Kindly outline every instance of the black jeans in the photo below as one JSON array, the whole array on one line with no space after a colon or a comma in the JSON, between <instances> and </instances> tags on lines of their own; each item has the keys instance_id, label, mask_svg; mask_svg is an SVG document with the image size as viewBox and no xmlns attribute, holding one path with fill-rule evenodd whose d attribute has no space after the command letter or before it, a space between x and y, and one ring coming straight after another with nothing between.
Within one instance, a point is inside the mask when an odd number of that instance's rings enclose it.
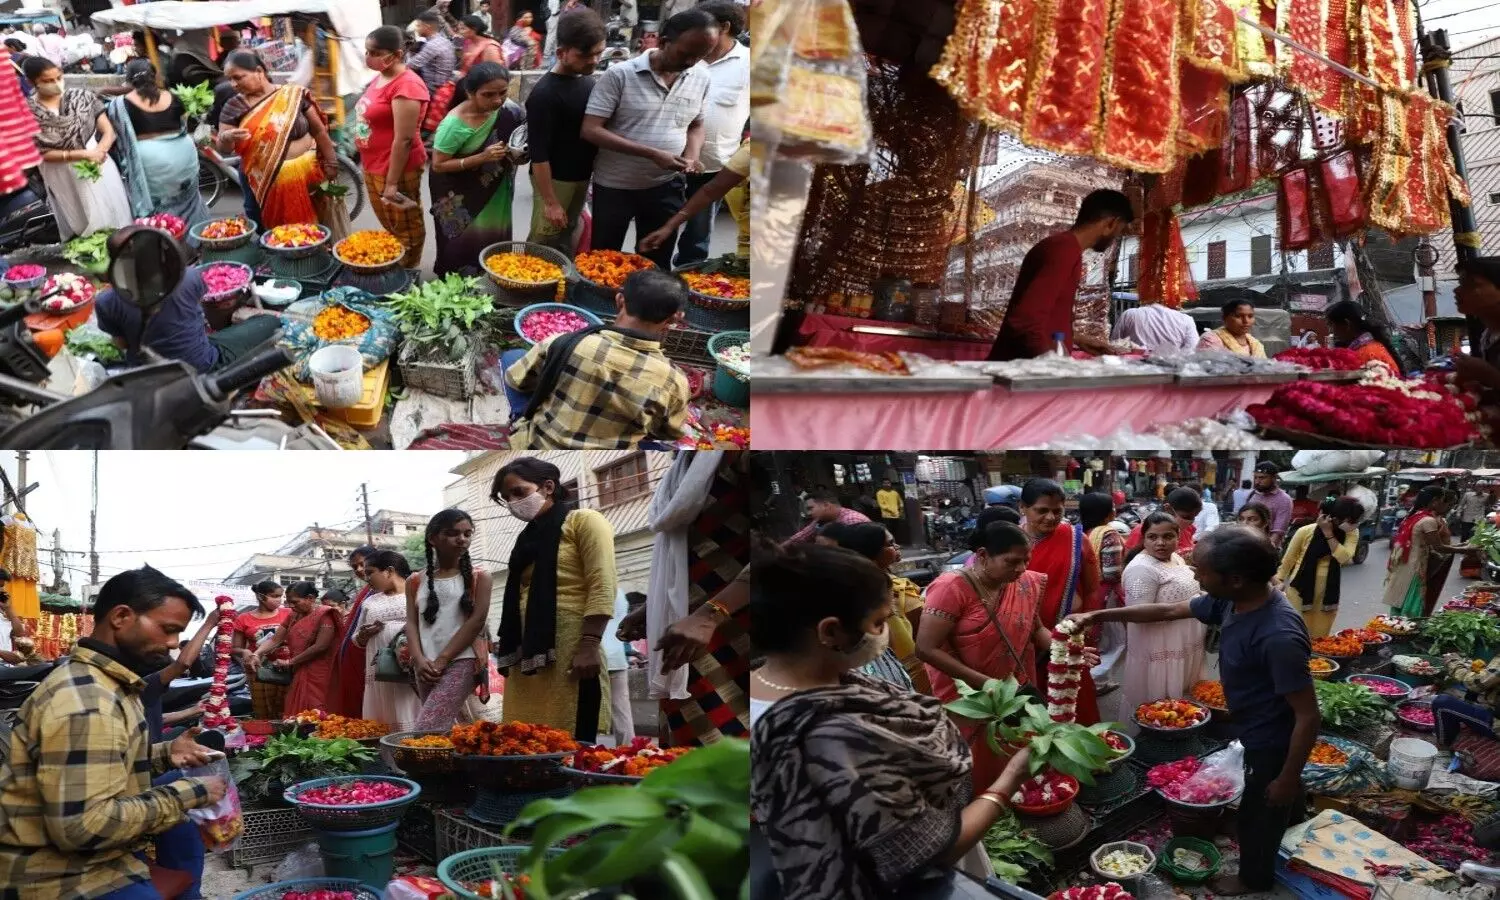
<instances>
[{"instance_id":1,"label":"black jeans","mask_svg":"<svg viewBox=\"0 0 1500 900\"><path fill-rule=\"evenodd\" d=\"M1245 786L1238 810L1238 837L1241 855L1239 874L1242 881L1254 891L1269 891L1275 886L1274 871L1280 844L1294 817L1301 818L1303 800L1300 794L1290 806L1272 807L1266 801L1266 788L1279 776L1287 758L1289 747L1268 749L1245 749Z\"/></svg>"},{"instance_id":2,"label":"black jeans","mask_svg":"<svg viewBox=\"0 0 1500 900\"><path fill-rule=\"evenodd\" d=\"M610 188L594 184L593 192L591 245L593 249L622 250L626 235L633 221L637 241L665 225L685 204L685 177L680 175L656 187L634 190ZM655 251L643 254L664 271L671 271L672 254L676 244L675 235Z\"/></svg>"},{"instance_id":3,"label":"black jeans","mask_svg":"<svg viewBox=\"0 0 1500 900\"><path fill-rule=\"evenodd\" d=\"M713 224L720 205L716 202L686 222L680 232L675 264L679 267L706 260L709 256ZM685 199L689 200L720 173L713 172L693 175L687 177Z\"/></svg>"}]
</instances>

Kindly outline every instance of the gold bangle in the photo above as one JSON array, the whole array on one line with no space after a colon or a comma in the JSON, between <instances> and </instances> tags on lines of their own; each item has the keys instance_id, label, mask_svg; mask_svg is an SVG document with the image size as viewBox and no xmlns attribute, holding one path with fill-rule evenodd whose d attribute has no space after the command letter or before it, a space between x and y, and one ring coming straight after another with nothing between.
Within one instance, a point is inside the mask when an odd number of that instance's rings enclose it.
<instances>
[{"instance_id":1,"label":"gold bangle","mask_svg":"<svg viewBox=\"0 0 1500 900\"><path fill-rule=\"evenodd\" d=\"M986 800L994 804L1002 810L1006 810L1008 808L1003 799L994 792L990 791L986 791L978 795L977 799L981 799Z\"/></svg>"},{"instance_id":2,"label":"gold bangle","mask_svg":"<svg viewBox=\"0 0 1500 900\"><path fill-rule=\"evenodd\" d=\"M724 604L717 599L711 599L706 601L705 605L716 613L723 619L727 621L732 618L732 615Z\"/></svg>"}]
</instances>

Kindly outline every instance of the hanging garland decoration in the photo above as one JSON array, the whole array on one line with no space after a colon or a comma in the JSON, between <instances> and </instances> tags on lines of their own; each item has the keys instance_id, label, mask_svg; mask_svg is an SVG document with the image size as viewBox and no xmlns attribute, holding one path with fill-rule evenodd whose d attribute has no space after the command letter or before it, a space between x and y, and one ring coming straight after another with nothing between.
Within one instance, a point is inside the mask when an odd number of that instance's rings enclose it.
<instances>
[{"instance_id":1,"label":"hanging garland decoration","mask_svg":"<svg viewBox=\"0 0 1500 900\"><path fill-rule=\"evenodd\" d=\"M1061 723L1072 723L1076 721L1077 698L1081 687L1085 662L1084 657L1085 635L1072 620L1064 619L1052 630L1052 640L1049 651L1047 695L1048 699L1048 714L1055 721Z\"/></svg>"},{"instance_id":2,"label":"hanging garland decoration","mask_svg":"<svg viewBox=\"0 0 1500 900\"><path fill-rule=\"evenodd\" d=\"M1294 40L1345 67L1354 68L1354 42L1351 29L1355 0L1287 0L1287 34ZM1342 117L1348 112L1353 96L1351 89L1353 82L1321 61L1302 53L1290 53L1282 69L1291 82L1300 86L1307 99L1316 109L1333 116Z\"/></svg>"},{"instance_id":3,"label":"hanging garland decoration","mask_svg":"<svg viewBox=\"0 0 1500 900\"><path fill-rule=\"evenodd\" d=\"M1140 257L1144 269L1137 281L1141 304L1160 303L1174 309L1180 308L1186 301L1197 301L1198 294L1187 258L1177 215L1170 207L1163 210L1149 213L1144 217L1140 239Z\"/></svg>"},{"instance_id":4,"label":"hanging garland decoration","mask_svg":"<svg viewBox=\"0 0 1500 900\"><path fill-rule=\"evenodd\" d=\"M203 727L210 729L232 730L237 724L230 711L227 698L227 679L229 672L232 647L232 624L234 616L234 600L228 596L220 595L215 598L219 611L219 623L214 641L215 661L212 684L203 705Z\"/></svg>"}]
</instances>

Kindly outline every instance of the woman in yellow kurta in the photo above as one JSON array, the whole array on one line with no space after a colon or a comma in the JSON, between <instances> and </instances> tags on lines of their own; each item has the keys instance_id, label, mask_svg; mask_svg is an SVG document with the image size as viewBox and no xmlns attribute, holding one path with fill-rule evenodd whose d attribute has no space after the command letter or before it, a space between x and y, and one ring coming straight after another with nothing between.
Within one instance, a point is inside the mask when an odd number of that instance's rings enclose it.
<instances>
[{"instance_id":1,"label":"woman in yellow kurta","mask_svg":"<svg viewBox=\"0 0 1500 900\"><path fill-rule=\"evenodd\" d=\"M612 525L596 510L572 509L558 467L538 458L522 457L501 468L492 485L491 498L527 523L511 552L499 631L497 663L505 679L503 720L542 724L572 732L577 740L591 743L610 730L609 680L600 643L613 611L617 586Z\"/></svg>"},{"instance_id":2,"label":"woman in yellow kurta","mask_svg":"<svg viewBox=\"0 0 1500 900\"><path fill-rule=\"evenodd\" d=\"M890 575L890 568L901 559L899 544L885 526L873 523L852 525L836 523L825 527L818 537L820 542L827 538L828 542L854 551L870 559L890 576L893 615L887 621L889 628L889 647L909 676L916 692L930 695L932 691L925 664L916 656L915 634L924 604L920 587L910 580L900 576Z\"/></svg>"},{"instance_id":3,"label":"woman in yellow kurta","mask_svg":"<svg viewBox=\"0 0 1500 900\"><path fill-rule=\"evenodd\" d=\"M1296 530L1288 543L1278 574L1288 600L1294 607L1300 609L1311 639L1329 635L1337 614L1340 597L1341 568L1352 561L1359 543L1358 525L1364 515L1363 506L1352 497L1343 497L1325 504L1317 521Z\"/></svg>"}]
</instances>

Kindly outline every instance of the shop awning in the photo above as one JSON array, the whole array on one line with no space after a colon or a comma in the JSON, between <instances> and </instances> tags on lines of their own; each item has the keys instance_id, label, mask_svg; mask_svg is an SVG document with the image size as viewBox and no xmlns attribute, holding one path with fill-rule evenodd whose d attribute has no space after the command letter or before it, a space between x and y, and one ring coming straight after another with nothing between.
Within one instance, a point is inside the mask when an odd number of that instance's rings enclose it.
<instances>
[{"instance_id":1,"label":"shop awning","mask_svg":"<svg viewBox=\"0 0 1500 900\"><path fill-rule=\"evenodd\" d=\"M1389 474L1386 468L1378 466L1373 466L1361 471L1356 471L1310 475L1294 471L1283 472L1278 476L1281 482L1289 484L1306 484L1323 483L1346 480L1356 480Z\"/></svg>"},{"instance_id":2,"label":"shop awning","mask_svg":"<svg viewBox=\"0 0 1500 900\"><path fill-rule=\"evenodd\" d=\"M1400 470L1396 473L1397 477L1412 480L1429 480L1446 477L1459 477L1469 474L1469 470L1450 468L1412 468Z\"/></svg>"}]
</instances>

